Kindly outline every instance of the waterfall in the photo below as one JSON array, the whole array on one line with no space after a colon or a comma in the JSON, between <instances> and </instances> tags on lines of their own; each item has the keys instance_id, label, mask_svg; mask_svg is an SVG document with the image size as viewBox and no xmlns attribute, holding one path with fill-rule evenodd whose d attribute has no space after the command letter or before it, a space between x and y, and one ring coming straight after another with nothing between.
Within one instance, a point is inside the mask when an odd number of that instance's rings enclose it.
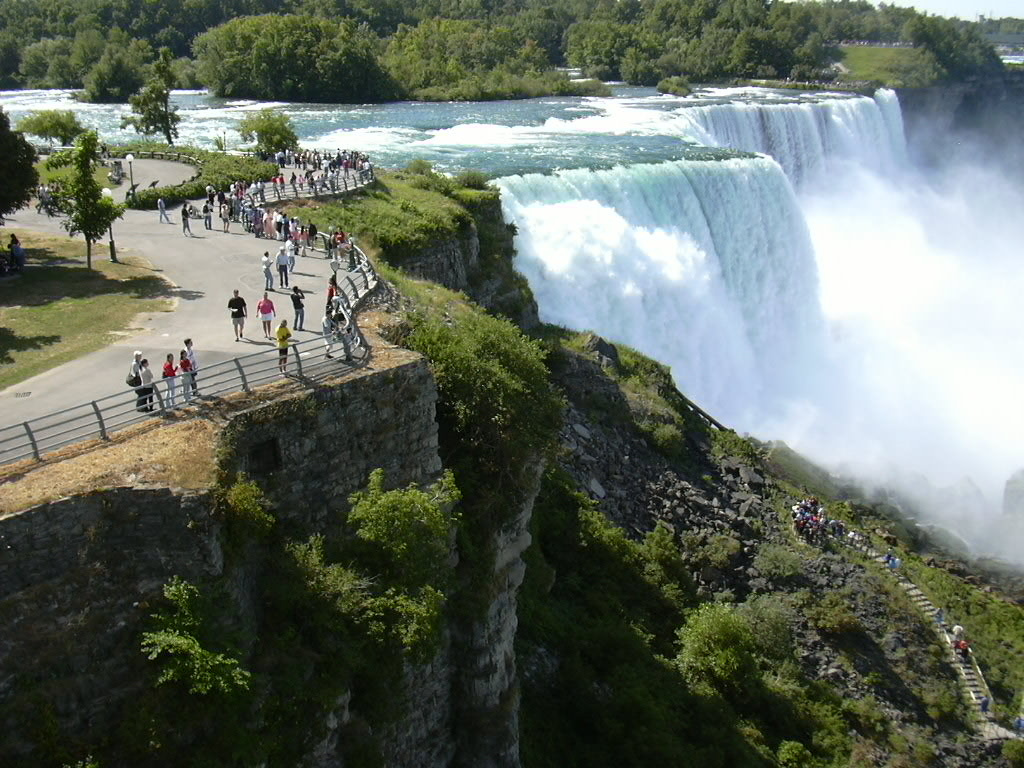
<instances>
[{"instance_id":1,"label":"waterfall","mask_svg":"<svg viewBox=\"0 0 1024 768\"><path fill-rule=\"evenodd\" d=\"M675 111L684 126L684 131L706 145L727 147L771 155L783 168L794 184L799 187L822 180L844 163L880 172L890 172L902 167L906 160L906 148L898 99L893 91L881 89L873 97L828 98L816 101L792 103L737 102L704 106L686 106Z\"/></svg>"},{"instance_id":2,"label":"waterfall","mask_svg":"<svg viewBox=\"0 0 1024 768\"><path fill-rule=\"evenodd\" d=\"M529 279L544 321L577 329L590 329L669 364L682 389L728 422L748 424L767 403L779 405L802 391L808 369L820 356L822 322L813 250L792 189L778 164L765 157L690 161L507 177L499 180L506 217L518 226L516 268Z\"/></svg>"}]
</instances>

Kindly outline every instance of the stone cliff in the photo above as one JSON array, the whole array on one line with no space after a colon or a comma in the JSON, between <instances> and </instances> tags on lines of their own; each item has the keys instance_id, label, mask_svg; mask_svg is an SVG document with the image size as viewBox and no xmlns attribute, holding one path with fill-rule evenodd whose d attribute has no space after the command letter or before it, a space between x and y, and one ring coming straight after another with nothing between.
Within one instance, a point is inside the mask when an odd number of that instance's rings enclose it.
<instances>
[{"instance_id":1,"label":"stone cliff","mask_svg":"<svg viewBox=\"0 0 1024 768\"><path fill-rule=\"evenodd\" d=\"M1024 72L1015 69L1002 75L922 88L897 88L902 109L906 135L912 156L931 165L952 156L968 157L977 156L982 149L1001 151L1001 159L1024 169L1024 144L1021 139L1021 126L1024 122Z\"/></svg>"}]
</instances>

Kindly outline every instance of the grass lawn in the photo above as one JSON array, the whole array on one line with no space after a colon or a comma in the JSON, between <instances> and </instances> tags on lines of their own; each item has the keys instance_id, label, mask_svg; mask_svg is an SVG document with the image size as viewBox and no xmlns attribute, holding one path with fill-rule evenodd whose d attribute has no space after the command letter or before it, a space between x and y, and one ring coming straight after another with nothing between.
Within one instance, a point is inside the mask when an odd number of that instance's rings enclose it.
<instances>
[{"instance_id":1,"label":"grass lawn","mask_svg":"<svg viewBox=\"0 0 1024 768\"><path fill-rule=\"evenodd\" d=\"M913 58L913 48L900 48L861 46L845 46L841 48L844 55L842 63L851 71L842 79L861 81L870 81L874 80L888 83L892 81L899 70L909 64L908 57Z\"/></svg>"},{"instance_id":2,"label":"grass lawn","mask_svg":"<svg viewBox=\"0 0 1024 768\"><path fill-rule=\"evenodd\" d=\"M131 327L132 320L138 313L170 310L169 287L142 259L128 255L121 264L110 263L103 242L94 246L93 270L85 269L85 245L83 240L5 228L1 233L5 243L13 231L27 250L27 268L22 276L0 280L0 390L42 372L106 346L121 332Z\"/></svg>"},{"instance_id":3,"label":"grass lawn","mask_svg":"<svg viewBox=\"0 0 1024 768\"><path fill-rule=\"evenodd\" d=\"M39 175L40 184L47 184L67 176L71 172L71 168L49 169L46 166L46 160L42 159L34 165ZM94 171L93 175L99 186L114 189L120 186L111 182L107 175L110 171L110 167L98 166Z\"/></svg>"}]
</instances>

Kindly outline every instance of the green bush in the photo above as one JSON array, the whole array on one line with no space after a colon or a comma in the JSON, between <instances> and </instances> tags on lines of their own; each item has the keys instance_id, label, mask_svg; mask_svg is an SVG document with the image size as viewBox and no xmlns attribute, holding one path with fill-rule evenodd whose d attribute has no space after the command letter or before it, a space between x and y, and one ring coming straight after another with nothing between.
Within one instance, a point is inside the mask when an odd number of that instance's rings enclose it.
<instances>
[{"instance_id":1,"label":"green bush","mask_svg":"<svg viewBox=\"0 0 1024 768\"><path fill-rule=\"evenodd\" d=\"M807 748L799 742L789 741L782 741L778 747L776 757L778 765L782 768L810 768L814 763L813 756Z\"/></svg>"},{"instance_id":2,"label":"green bush","mask_svg":"<svg viewBox=\"0 0 1024 768\"><path fill-rule=\"evenodd\" d=\"M662 79L657 84L656 88L661 93L679 96L688 96L692 91L689 81L683 76L675 76Z\"/></svg>"},{"instance_id":3,"label":"green bush","mask_svg":"<svg viewBox=\"0 0 1024 768\"><path fill-rule=\"evenodd\" d=\"M485 190L491 187L489 179L487 175L481 171L474 169L464 169L455 178L455 183L459 186L465 188L481 190Z\"/></svg>"},{"instance_id":4,"label":"green bush","mask_svg":"<svg viewBox=\"0 0 1024 768\"><path fill-rule=\"evenodd\" d=\"M863 627L859 619L846 602L853 598L847 589L840 592L829 592L807 611L807 615L819 630L828 634L839 635L862 631Z\"/></svg>"},{"instance_id":5,"label":"green bush","mask_svg":"<svg viewBox=\"0 0 1024 768\"><path fill-rule=\"evenodd\" d=\"M1024 741L1016 740L1011 740L1004 743L1002 749L1002 755L1007 761L1012 768L1024 768Z\"/></svg>"},{"instance_id":6,"label":"green bush","mask_svg":"<svg viewBox=\"0 0 1024 768\"><path fill-rule=\"evenodd\" d=\"M446 472L438 483L425 491L414 485L404 489L384 491L384 471L378 468L371 473L367 488L350 496L349 522L355 527L357 536L364 541L373 543L376 554L373 565L386 575L390 582L414 587L440 582L450 553L450 540L459 515L452 509L460 497L451 472Z\"/></svg>"},{"instance_id":7,"label":"green bush","mask_svg":"<svg viewBox=\"0 0 1024 768\"><path fill-rule=\"evenodd\" d=\"M199 591L197 587L175 576L164 588L164 596L173 608L170 612L153 614L153 618L159 629L143 634L141 647L149 660L162 660L163 667L156 681L158 685L170 682L180 682L188 686L189 693L204 695L212 692L227 693L248 688L251 675L241 667L237 658L205 649L196 635L203 629L198 607Z\"/></svg>"},{"instance_id":8,"label":"green bush","mask_svg":"<svg viewBox=\"0 0 1024 768\"><path fill-rule=\"evenodd\" d=\"M727 534L716 534L699 550L699 556L702 561L713 567L721 569L727 568L742 549L740 541Z\"/></svg>"},{"instance_id":9,"label":"green bush","mask_svg":"<svg viewBox=\"0 0 1024 768\"><path fill-rule=\"evenodd\" d=\"M677 660L680 669L692 686L709 685L718 692L731 697L745 694L759 677L755 652L756 648L754 636L749 623L733 606L716 603L709 603L701 606L678 632L680 648Z\"/></svg>"},{"instance_id":10,"label":"green bush","mask_svg":"<svg viewBox=\"0 0 1024 768\"><path fill-rule=\"evenodd\" d=\"M754 560L754 566L763 576L771 581L785 583L793 580L802 573L802 561L799 555L783 545L771 543L764 543Z\"/></svg>"}]
</instances>

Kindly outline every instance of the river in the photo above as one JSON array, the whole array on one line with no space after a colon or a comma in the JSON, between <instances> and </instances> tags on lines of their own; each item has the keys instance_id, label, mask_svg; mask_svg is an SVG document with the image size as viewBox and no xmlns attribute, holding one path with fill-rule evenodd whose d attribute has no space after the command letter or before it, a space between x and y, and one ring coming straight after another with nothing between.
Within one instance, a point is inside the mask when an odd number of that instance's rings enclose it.
<instances>
[{"instance_id":1,"label":"river","mask_svg":"<svg viewBox=\"0 0 1024 768\"><path fill-rule=\"evenodd\" d=\"M979 148L938 169L920 170L909 161L899 102L890 90L871 97L747 88L707 89L685 99L622 85L612 98L559 98L467 104L307 105L227 101L196 92L174 93L182 115L181 140L212 148L216 137L238 146L237 122L249 111L273 105L291 115L303 146L366 150L380 167L400 166L420 156L446 172L477 167L498 179L507 217L517 224L517 267L530 280L544 320L597 333L631 345L671 365L679 388L725 422L764 439L782 439L826 464L873 483L893 485L912 495L932 516L988 550L1021 549L990 536L1006 478L1024 464L1019 436L1024 430L1024 346L1018 305L1024 293L1024 262L1018 256L1024 237L1024 185L1001 172L997 148ZM14 120L34 109L70 108L112 144L133 136L119 127L127 106L77 104L67 91L0 92L0 104Z\"/></svg>"}]
</instances>

